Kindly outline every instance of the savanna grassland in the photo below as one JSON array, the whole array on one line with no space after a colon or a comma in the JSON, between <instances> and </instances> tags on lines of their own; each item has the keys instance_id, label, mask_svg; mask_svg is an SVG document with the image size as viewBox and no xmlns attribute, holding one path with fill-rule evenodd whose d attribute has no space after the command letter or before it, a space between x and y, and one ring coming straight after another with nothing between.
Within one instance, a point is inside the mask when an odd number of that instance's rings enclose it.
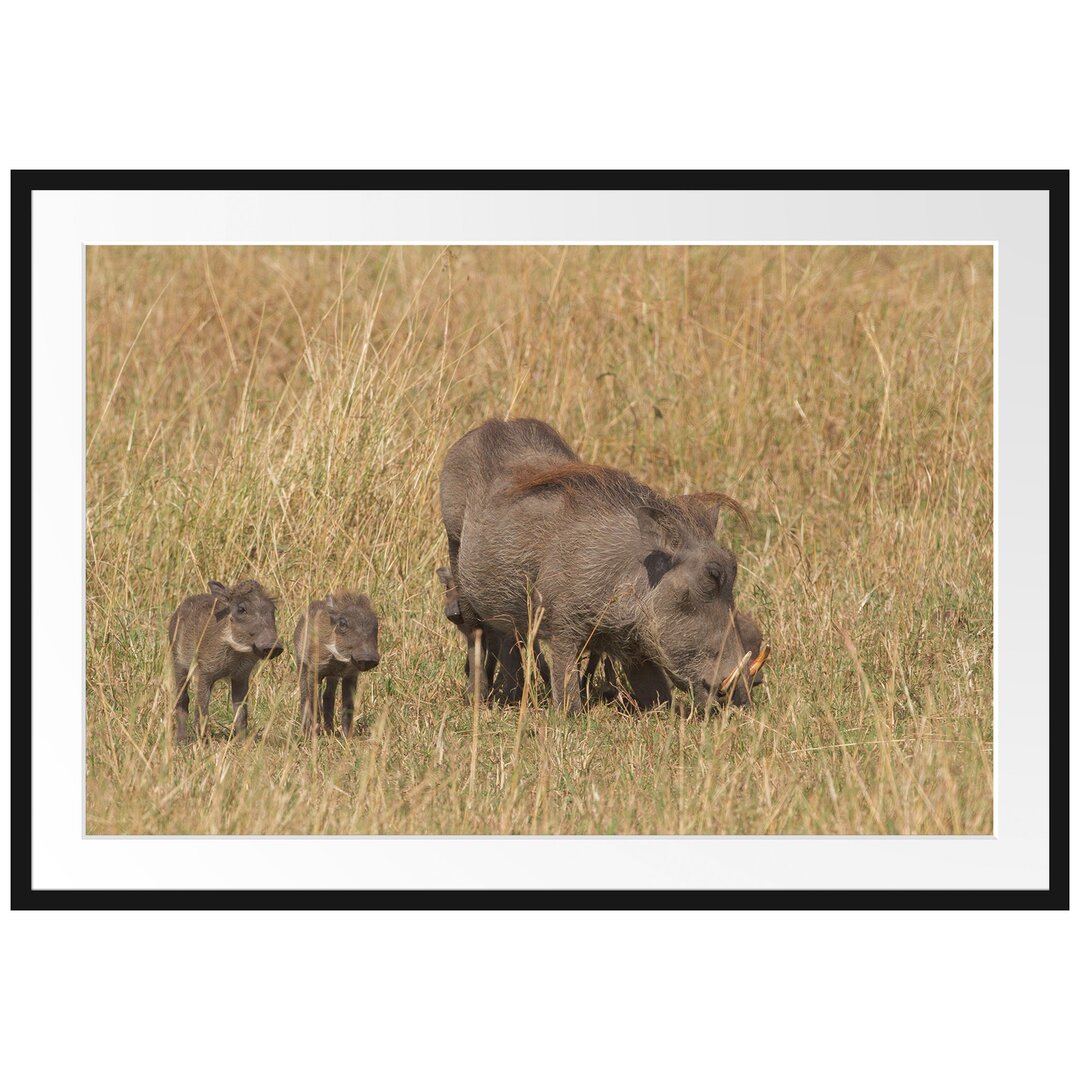
<instances>
[{"instance_id":1,"label":"savanna grassland","mask_svg":"<svg viewBox=\"0 0 1080 1080\"><path fill-rule=\"evenodd\" d=\"M990 248L96 248L88 250L86 450L87 831L91 833L988 833L992 827L992 377L992 254ZM740 560L736 599L760 620L773 652L752 710L629 712L607 705L567 718L532 696L523 706L472 710L463 700L463 638L444 617L435 570L447 557L437 502L437 471L449 444L487 417L536 416L555 424L584 459L624 468L664 492L725 490L746 505L751 527L726 518L719 532ZM180 750L171 746L164 623L185 594L255 576L278 597L278 630L287 641L306 602L337 587L368 591L381 617L381 666L358 680L358 735L300 740L294 659L289 653L259 667L251 684L251 737L231 739L227 682L215 688L210 741Z\"/></svg>"}]
</instances>

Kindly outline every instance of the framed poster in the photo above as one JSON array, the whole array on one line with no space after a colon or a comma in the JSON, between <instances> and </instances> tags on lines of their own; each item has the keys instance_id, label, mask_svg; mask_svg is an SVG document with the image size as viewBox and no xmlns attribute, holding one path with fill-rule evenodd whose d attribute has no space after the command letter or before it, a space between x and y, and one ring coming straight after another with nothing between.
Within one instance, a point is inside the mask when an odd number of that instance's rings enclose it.
<instances>
[{"instance_id":1,"label":"framed poster","mask_svg":"<svg viewBox=\"0 0 1080 1080\"><path fill-rule=\"evenodd\" d=\"M1067 728L1051 707L1050 564L1050 376L1067 377L1067 173L255 173L14 173L12 271L15 399L31 402L21 461L29 638L15 642L24 723L13 736L13 903L22 907L290 906L1059 907L1067 905ZM58 678L55 656L85 656L84 679Z\"/></svg>"}]
</instances>

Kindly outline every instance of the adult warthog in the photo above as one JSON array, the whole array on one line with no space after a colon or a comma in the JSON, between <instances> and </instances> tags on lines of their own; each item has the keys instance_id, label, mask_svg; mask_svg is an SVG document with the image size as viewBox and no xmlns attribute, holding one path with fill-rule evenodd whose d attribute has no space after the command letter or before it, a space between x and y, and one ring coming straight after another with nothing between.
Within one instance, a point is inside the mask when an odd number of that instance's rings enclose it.
<instances>
[{"instance_id":1,"label":"adult warthog","mask_svg":"<svg viewBox=\"0 0 1080 1080\"><path fill-rule=\"evenodd\" d=\"M575 712L581 705L578 661L584 650L601 652L621 661L640 705L670 700L665 677L702 699L749 703L750 689L767 653L748 650L740 632L761 634L751 620L737 618L733 594L737 569L735 555L711 537L702 495L693 506L664 497L620 470L563 460L554 464L530 462L499 471L467 504L460 528L454 570L460 601L477 623L504 635L526 637L540 612L538 635L549 647L554 703ZM715 495L716 508L728 499Z\"/></svg>"},{"instance_id":2,"label":"adult warthog","mask_svg":"<svg viewBox=\"0 0 1080 1080\"><path fill-rule=\"evenodd\" d=\"M496 659L503 669L499 695L509 701L519 700L523 687L523 664L516 636L485 625L456 586L462 529L467 509L485 504L492 488L520 469L542 469L579 460L576 454L554 428L538 419L522 418L505 421L491 419L465 434L448 450L440 475L440 505L449 548L449 573L439 577L447 591L447 617L456 623L469 644L465 668L471 690L483 699L489 695ZM545 659L537 649L536 664L545 682L550 678ZM449 595L453 589L455 609L451 615Z\"/></svg>"}]
</instances>

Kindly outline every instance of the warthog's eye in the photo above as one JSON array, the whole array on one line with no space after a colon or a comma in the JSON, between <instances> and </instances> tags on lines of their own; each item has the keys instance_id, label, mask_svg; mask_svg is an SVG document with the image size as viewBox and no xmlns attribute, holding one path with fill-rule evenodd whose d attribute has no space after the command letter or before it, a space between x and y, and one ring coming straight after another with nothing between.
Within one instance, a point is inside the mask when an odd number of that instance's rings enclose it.
<instances>
[{"instance_id":1,"label":"warthog's eye","mask_svg":"<svg viewBox=\"0 0 1080 1080\"><path fill-rule=\"evenodd\" d=\"M343 630L349 630L349 623L347 619L341 617L337 624L338 629Z\"/></svg>"},{"instance_id":2,"label":"warthog's eye","mask_svg":"<svg viewBox=\"0 0 1080 1080\"><path fill-rule=\"evenodd\" d=\"M236 607L236 613L241 615L246 614L247 609L245 605L241 604Z\"/></svg>"},{"instance_id":3,"label":"warthog's eye","mask_svg":"<svg viewBox=\"0 0 1080 1080\"><path fill-rule=\"evenodd\" d=\"M722 589L728 582L728 574L724 567L717 563L709 563L706 567L706 572L716 584L717 588Z\"/></svg>"}]
</instances>

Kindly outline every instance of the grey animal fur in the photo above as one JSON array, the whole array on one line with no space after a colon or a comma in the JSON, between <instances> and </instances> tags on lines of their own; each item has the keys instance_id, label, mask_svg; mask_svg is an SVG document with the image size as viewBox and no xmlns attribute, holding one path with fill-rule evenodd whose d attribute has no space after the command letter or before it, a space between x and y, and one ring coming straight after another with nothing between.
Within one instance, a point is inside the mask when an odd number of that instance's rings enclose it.
<instances>
[{"instance_id":1,"label":"grey animal fur","mask_svg":"<svg viewBox=\"0 0 1080 1080\"><path fill-rule=\"evenodd\" d=\"M485 502L493 484L499 483L511 471L522 468L541 468L578 460L577 455L552 426L531 417L506 421L490 420L465 434L448 450L440 475L440 505L448 543L451 581L459 581L457 569L462 529L468 507ZM516 633L504 633L478 619L470 604L454 586L460 621L455 620L468 643L466 665L470 693L478 692L482 700L491 694L496 657L502 670L502 683L497 693L508 702L519 700L523 689L523 663ZM536 662L544 681L551 679L544 656L537 649ZM482 661L475 671L472 658L478 652ZM520 638L527 639L527 625Z\"/></svg>"}]
</instances>

